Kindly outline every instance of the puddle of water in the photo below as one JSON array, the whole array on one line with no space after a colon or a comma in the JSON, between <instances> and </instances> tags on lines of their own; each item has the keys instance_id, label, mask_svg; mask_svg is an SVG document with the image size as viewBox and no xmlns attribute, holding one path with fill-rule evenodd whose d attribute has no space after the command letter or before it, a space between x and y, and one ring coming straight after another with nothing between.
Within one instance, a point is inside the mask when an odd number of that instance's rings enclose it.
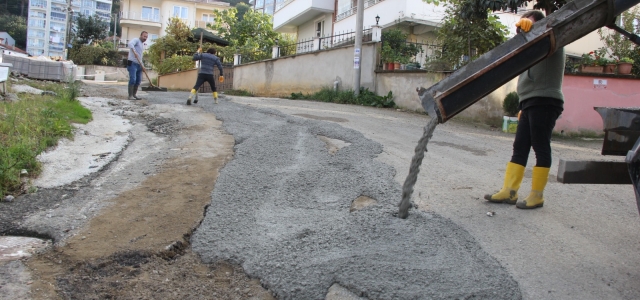
<instances>
[{"instance_id":1,"label":"puddle of water","mask_svg":"<svg viewBox=\"0 0 640 300\"><path fill-rule=\"evenodd\" d=\"M46 240L37 238L14 236L0 236L0 261L8 261L17 260L25 257L29 257L41 250L45 249L52 245L51 240Z\"/></svg>"}]
</instances>

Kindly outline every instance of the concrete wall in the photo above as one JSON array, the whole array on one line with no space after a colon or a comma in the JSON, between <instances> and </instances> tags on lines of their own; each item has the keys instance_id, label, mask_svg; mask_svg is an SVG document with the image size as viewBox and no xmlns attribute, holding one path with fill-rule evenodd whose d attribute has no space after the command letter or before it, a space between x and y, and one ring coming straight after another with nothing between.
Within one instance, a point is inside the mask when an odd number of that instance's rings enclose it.
<instances>
[{"instance_id":1,"label":"concrete wall","mask_svg":"<svg viewBox=\"0 0 640 300\"><path fill-rule=\"evenodd\" d=\"M341 81L341 89L352 89L354 77L353 59L354 55L354 45L323 51L312 52L293 56L267 60L241 65L234 68L234 81L233 88L237 90L247 90L259 96L288 96L293 92L311 93L319 91L324 87L331 87L336 79ZM376 43L365 43L362 50L361 75L361 86L375 91L374 73L376 50Z\"/></svg>"},{"instance_id":2,"label":"concrete wall","mask_svg":"<svg viewBox=\"0 0 640 300\"><path fill-rule=\"evenodd\" d=\"M390 90L393 94L396 105L404 109L415 111L424 112L416 91L416 87L423 87L427 88L438 82L446 77L446 73L436 73L416 72L406 71L401 73L399 72L387 71L389 72L381 72L377 73L376 82L376 91L378 95L386 96Z\"/></svg>"},{"instance_id":3,"label":"concrete wall","mask_svg":"<svg viewBox=\"0 0 640 300\"><path fill-rule=\"evenodd\" d=\"M123 67L102 66L96 65L82 65L78 67L84 68L84 75L95 75L97 70L101 70L105 72L105 81L117 81L121 82L130 80L127 69ZM148 75L152 79L157 77L157 73L153 70L147 70ZM94 76L85 76L84 79L87 80L94 80ZM143 82L149 82L143 72Z\"/></svg>"},{"instance_id":4,"label":"concrete wall","mask_svg":"<svg viewBox=\"0 0 640 300\"><path fill-rule=\"evenodd\" d=\"M392 91L396 105L404 109L413 111L424 112L416 91L416 88L422 87L427 88L438 82L446 77L447 73L432 73L420 72L402 71L400 72L378 72L376 82L377 94L383 96ZM508 93L516 90L517 79L514 79L493 92L454 117L479 122L499 121L503 115L502 103L504 98Z\"/></svg>"},{"instance_id":5,"label":"concrete wall","mask_svg":"<svg viewBox=\"0 0 640 300\"><path fill-rule=\"evenodd\" d=\"M601 77L570 75L565 75L563 82L563 91L565 98L564 110L556 124L555 130L559 132L563 131L566 133L584 131L594 131L597 133L603 133L603 122L600 116L593 107L640 107L640 79L631 79L611 77Z\"/></svg>"},{"instance_id":6,"label":"concrete wall","mask_svg":"<svg viewBox=\"0 0 640 300\"><path fill-rule=\"evenodd\" d=\"M162 75L158 77L158 86L167 88L173 90L185 90L190 91L193 87L197 79L198 73L198 69L189 70L173 73Z\"/></svg>"}]
</instances>

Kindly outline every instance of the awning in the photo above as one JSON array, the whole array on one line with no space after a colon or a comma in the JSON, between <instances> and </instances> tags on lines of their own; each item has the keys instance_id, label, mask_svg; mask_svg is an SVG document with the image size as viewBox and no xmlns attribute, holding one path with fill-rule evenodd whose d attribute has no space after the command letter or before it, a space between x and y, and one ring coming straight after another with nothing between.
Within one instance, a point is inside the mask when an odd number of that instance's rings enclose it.
<instances>
[{"instance_id":1,"label":"awning","mask_svg":"<svg viewBox=\"0 0 640 300\"><path fill-rule=\"evenodd\" d=\"M199 42L201 33L202 33L203 38L203 42L207 42L215 44L222 46L228 46L229 42L223 39L204 29L200 28L197 28L192 30L193 36L193 42Z\"/></svg>"}]
</instances>

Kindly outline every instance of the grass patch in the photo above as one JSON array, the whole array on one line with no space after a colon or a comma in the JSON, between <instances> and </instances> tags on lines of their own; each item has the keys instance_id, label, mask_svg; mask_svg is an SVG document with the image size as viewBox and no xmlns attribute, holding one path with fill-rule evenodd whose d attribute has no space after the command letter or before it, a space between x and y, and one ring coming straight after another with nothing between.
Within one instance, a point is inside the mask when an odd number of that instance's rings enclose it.
<instances>
[{"instance_id":1,"label":"grass patch","mask_svg":"<svg viewBox=\"0 0 640 300\"><path fill-rule=\"evenodd\" d=\"M359 95L356 96L353 90L337 91L327 87L313 94L291 93L290 99L296 99L311 100L344 104L364 105L365 106L381 107L392 108L397 106L393 100L393 95L391 91L385 96L379 96L365 88L361 88Z\"/></svg>"},{"instance_id":2,"label":"grass patch","mask_svg":"<svg viewBox=\"0 0 640 300\"><path fill-rule=\"evenodd\" d=\"M93 118L89 109L84 108L76 98L79 94L79 87L76 83L66 84L59 84L55 83L43 84L39 83L38 88L55 92L57 96L45 95L19 94L19 101L13 102L0 102L0 198L9 193L18 193L21 187L20 176L21 169L25 169L31 177L37 176L41 171L41 166L35 157L46 149L56 145L60 138L73 138L73 130L72 123L81 123L85 124Z\"/></svg>"},{"instance_id":3,"label":"grass patch","mask_svg":"<svg viewBox=\"0 0 640 300\"><path fill-rule=\"evenodd\" d=\"M231 89L233 90L228 90L224 91L225 96L226 95L239 96L247 96L251 97L254 96L251 92L244 90L235 90Z\"/></svg>"}]
</instances>

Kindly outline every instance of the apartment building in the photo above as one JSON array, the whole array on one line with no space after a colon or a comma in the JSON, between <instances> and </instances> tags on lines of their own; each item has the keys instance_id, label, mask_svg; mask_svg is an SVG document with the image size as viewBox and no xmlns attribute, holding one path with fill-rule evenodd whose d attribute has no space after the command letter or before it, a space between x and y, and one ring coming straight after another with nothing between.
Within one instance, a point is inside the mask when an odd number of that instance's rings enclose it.
<instances>
[{"instance_id":1,"label":"apartment building","mask_svg":"<svg viewBox=\"0 0 640 300\"><path fill-rule=\"evenodd\" d=\"M229 3L211 0L121 0L121 6L120 19L119 23L122 29L121 45L125 45L130 40L138 37L142 31L147 31L149 36L144 48L147 48L153 44L156 39L165 35L166 28L171 17L178 17L191 28L202 28L207 29L206 25L214 22L213 10L225 10L231 7Z\"/></svg>"},{"instance_id":2,"label":"apartment building","mask_svg":"<svg viewBox=\"0 0 640 300\"><path fill-rule=\"evenodd\" d=\"M255 0L254 8L267 7L267 1L274 7L273 20L274 30L285 33L295 34L299 41L336 35L345 32L354 32L356 22L356 0ZM443 4L437 5L427 3L421 0L365 0L364 4L363 21L364 28L368 28L374 25L379 25L384 29L394 27L402 29L409 34L409 40L423 42L435 41L436 31L445 15L445 8ZM587 49L596 49L602 46L597 33L593 32L581 39L565 47L566 53L573 56L580 56ZM509 30L511 36L515 35L515 24L520 18L521 14L532 8L533 3L529 3L529 7L522 7L517 13L498 11L494 13Z\"/></svg>"},{"instance_id":3,"label":"apartment building","mask_svg":"<svg viewBox=\"0 0 640 300\"><path fill-rule=\"evenodd\" d=\"M65 57L65 44L67 40L69 32L69 26L72 26L74 20L80 14L97 16L108 22L111 20L111 14L112 0L29 0L29 14L27 28L27 51L30 55L37 56L41 55L53 57L58 56Z\"/></svg>"}]
</instances>

